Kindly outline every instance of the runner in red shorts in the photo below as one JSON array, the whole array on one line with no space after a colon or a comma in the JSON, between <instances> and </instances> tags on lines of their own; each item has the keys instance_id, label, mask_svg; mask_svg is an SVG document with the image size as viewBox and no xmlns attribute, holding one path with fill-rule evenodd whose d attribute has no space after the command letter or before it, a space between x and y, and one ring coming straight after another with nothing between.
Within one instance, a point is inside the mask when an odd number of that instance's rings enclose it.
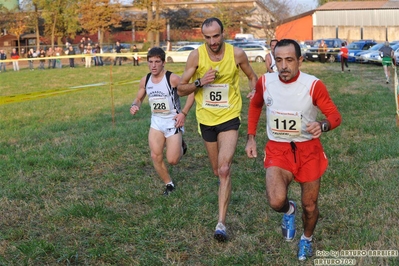
<instances>
[{"instance_id":1,"label":"runner in red shorts","mask_svg":"<svg viewBox=\"0 0 399 266\"><path fill-rule=\"evenodd\" d=\"M301 200L303 212L302 217L304 230L298 245L298 260L304 260L312 255L312 237L319 216L319 212L317 204L320 186L320 180L327 167L328 162L319 139L321 134L337 127L341 122L341 116L336 106L332 101L324 84L317 78L300 71L299 68L303 60L300 47L296 41L287 39L277 42L275 49L275 57L278 73L266 73L257 82L255 94L250 103L248 115L248 138L245 150L249 158L257 157L255 136L258 122L264 104L266 105L267 135L269 140L265 148L266 185L267 198L271 208L278 212L284 213L282 221L282 232L285 239L290 242L295 237L296 231L295 221L296 205L294 201L288 199L287 194L290 183L294 180L300 183L302 194ZM316 120L319 110L324 114L325 119L321 121Z\"/></svg>"}]
</instances>

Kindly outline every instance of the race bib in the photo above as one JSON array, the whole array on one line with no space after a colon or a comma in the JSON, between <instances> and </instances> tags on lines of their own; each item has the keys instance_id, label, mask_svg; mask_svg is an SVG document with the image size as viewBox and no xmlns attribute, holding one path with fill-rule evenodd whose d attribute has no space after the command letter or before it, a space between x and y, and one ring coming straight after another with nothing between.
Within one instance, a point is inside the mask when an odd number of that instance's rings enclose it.
<instances>
[{"instance_id":1,"label":"race bib","mask_svg":"<svg viewBox=\"0 0 399 266\"><path fill-rule=\"evenodd\" d=\"M229 103L228 93L229 91L229 84L208 84L203 86L203 102L202 106L205 108L227 108L230 106Z\"/></svg>"},{"instance_id":2,"label":"race bib","mask_svg":"<svg viewBox=\"0 0 399 266\"><path fill-rule=\"evenodd\" d=\"M153 113L170 113L170 108L168 99L164 97L151 97L149 100L150 105L152 114Z\"/></svg>"},{"instance_id":3,"label":"race bib","mask_svg":"<svg viewBox=\"0 0 399 266\"><path fill-rule=\"evenodd\" d=\"M301 116L302 116L301 112L295 111L290 111L270 110L268 119L268 123L273 135L277 137L287 138L295 136L299 136L301 132Z\"/></svg>"}]
</instances>

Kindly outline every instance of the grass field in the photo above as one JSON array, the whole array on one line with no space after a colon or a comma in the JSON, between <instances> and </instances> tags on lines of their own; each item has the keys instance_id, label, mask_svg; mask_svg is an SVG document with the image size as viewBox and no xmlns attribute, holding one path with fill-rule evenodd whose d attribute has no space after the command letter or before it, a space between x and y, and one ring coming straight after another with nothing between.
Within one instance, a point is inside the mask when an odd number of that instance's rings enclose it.
<instances>
[{"instance_id":1,"label":"grass field","mask_svg":"<svg viewBox=\"0 0 399 266\"><path fill-rule=\"evenodd\" d=\"M247 100L244 96L240 137L233 165L233 191L227 218L227 228L231 240L226 243L218 243L212 238L217 219L217 178L213 176L202 141L197 132L194 107L187 118L185 139L189 147L188 152L177 166L169 168L178 190L169 197L162 196L163 185L156 174L150 158L147 137L149 125L150 109L146 104L135 117L129 115L129 107L137 91L137 81L148 72L145 64L135 67L126 64L122 66L54 69L0 73L0 97L11 96L20 102L0 104L0 265L297 265L296 253L298 236L302 233L300 216L297 216L298 231L296 240L290 243L283 241L280 230L281 215L271 210L266 203L262 156L251 161L245 155ZM350 72L341 73L339 63L325 64L304 62L302 71L315 75L324 81L343 118L343 122L339 128L321 136L329 161L329 168L323 177L319 203L321 215L314 236L315 257L300 265L315 265L315 259L332 258L333 252L353 250L373 251L398 250L399 246L399 152L398 129L395 123L395 102L392 84L386 84L382 66L353 64ZM356 265L399 265L399 257L367 256L342 257L356 260ZM258 151L260 155L266 141L263 118L258 131ZM299 184L292 183L289 196L297 202L300 198ZM26 100L41 92L64 92L59 94L34 100ZM181 75L185 64L168 64L166 68ZM265 70L264 64L254 63L253 67L260 76ZM102 83L106 85L65 90L74 86ZM247 82L242 73L241 85L246 91Z\"/></svg>"}]
</instances>

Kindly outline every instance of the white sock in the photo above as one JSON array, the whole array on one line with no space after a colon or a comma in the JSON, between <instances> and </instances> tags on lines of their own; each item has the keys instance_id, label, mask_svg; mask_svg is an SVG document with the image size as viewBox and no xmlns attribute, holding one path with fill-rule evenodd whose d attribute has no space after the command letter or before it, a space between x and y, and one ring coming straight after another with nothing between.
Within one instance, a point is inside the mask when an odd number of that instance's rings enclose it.
<instances>
[{"instance_id":1,"label":"white sock","mask_svg":"<svg viewBox=\"0 0 399 266\"><path fill-rule=\"evenodd\" d=\"M174 187L173 181L170 182L165 185L172 185Z\"/></svg>"},{"instance_id":2,"label":"white sock","mask_svg":"<svg viewBox=\"0 0 399 266\"><path fill-rule=\"evenodd\" d=\"M312 240L312 236L308 237L307 237L303 234L302 233L301 240L313 241Z\"/></svg>"}]
</instances>

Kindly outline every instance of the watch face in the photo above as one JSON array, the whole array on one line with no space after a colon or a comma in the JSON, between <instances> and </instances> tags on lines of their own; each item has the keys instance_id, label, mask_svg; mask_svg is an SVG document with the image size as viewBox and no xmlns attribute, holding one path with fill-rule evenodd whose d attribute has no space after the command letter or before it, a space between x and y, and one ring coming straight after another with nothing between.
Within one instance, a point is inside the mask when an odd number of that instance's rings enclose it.
<instances>
[{"instance_id":1,"label":"watch face","mask_svg":"<svg viewBox=\"0 0 399 266\"><path fill-rule=\"evenodd\" d=\"M328 131L328 127L327 123L322 123L322 131L324 132Z\"/></svg>"},{"instance_id":2,"label":"watch face","mask_svg":"<svg viewBox=\"0 0 399 266\"><path fill-rule=\"evenodd\" d=\"M196 87L199 87L200 85L200 81L199 80L195 80L195 82L194 82Z\"/></svg>"}]
</instances>

